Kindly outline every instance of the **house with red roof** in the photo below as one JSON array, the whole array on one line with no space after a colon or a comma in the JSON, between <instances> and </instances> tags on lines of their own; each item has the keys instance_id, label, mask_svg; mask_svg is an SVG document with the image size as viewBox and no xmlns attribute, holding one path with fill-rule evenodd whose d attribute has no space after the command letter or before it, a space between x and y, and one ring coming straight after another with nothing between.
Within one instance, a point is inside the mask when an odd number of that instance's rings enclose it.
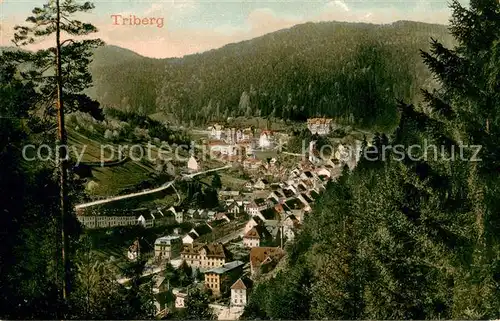
<instances>
[{"instance_id":1,"label":"house with red roof","mask_svg":"<svg viewBox=\"0 0 500 321\"><path fill-rule=\"evenodd\" d=\"M284 250L278 247L253 247L250 252L250 258L251 276L257 276L262 273L266 273L272 270L279 262L283 258L285 254Z\"/></svg>"}]
</instances>

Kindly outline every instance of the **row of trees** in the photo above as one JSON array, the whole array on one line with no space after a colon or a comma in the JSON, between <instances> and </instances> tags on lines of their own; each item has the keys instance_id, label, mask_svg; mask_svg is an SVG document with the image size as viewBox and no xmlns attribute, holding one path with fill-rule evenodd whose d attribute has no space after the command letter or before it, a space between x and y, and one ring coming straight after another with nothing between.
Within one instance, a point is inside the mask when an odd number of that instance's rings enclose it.
<instances>
[{"instance_id":1,"label":"row of trees","mask_svg":"<svg viewBox=\"0 0 500 321\"><path fill-rule=\"evenodd\" d=\"M389 145L405 146L403 160L388 148L385 159L373 161L363 158L354 172L346 172L336 183L331 183L317 203L313 214L307 217L303 231L289 250L288 268L272 280L258 285L245 312L247 319L497 319L500 311L500 267L498 259L500 252L499 188L500 184L497 137L500 132L500 66L500 3L495 0L477 0L466 9L455 0L452 4L453 14L450 29L457 42L456 48L449 49L433 39L430 52L421 52L423 60L441 84L440 90L423 92L425 105L400 104L400 120L396 131L386 136L378 136L371 149ZM437 145L437 155L433 149L425 151L423 146ZM481 146L479 154L473 157L477 150L477 146Z\"/></svg>"}]
</instances>

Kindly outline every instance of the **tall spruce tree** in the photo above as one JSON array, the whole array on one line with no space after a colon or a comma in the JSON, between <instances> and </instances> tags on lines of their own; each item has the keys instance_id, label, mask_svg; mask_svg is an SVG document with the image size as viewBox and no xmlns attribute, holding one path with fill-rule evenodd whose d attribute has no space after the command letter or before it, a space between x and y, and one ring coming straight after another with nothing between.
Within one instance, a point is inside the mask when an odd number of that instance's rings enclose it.
<instances>
[{"instance_id":1,"label":"tall spruce tree","mask_svg":"<svg viewBox=\"0 0 500 321\"><path fill-rule=\"evenodd\" d=\"M17 51L7 53L10 58L27 67L27 71L21 73L23 78L36 84L36 88L42 93L41 98L45 105L43 111L46 115L51 116L57 113L57 135L58 149L56 153L59 170L60 186L60 204L61 258L63 270L61 295L66 300L71 288L70 284L69 239L69 225L72 219L68 216L71 207L68 196L68 161L67 136L65 126L65 113L77 110L88 112L97 117L103 117L98 103L90 99L83 91L91 86L92 79L87 66L90 62L91 50L102 44L99 39L76 41L70 38L63 40L61 38L63 31L70 36L84 36L97 32L96 28L92 25L72 18L76 13L89 11L95 7L89 1L79 5L75 0L51 1L41 7L33 8L32 15L27 18L28 26L16 26L13 42L18 46L24 46L32 44L41 39L51 36L55 36L55 46L47 49L35 52Z\"/></svg>"},{"instance_id":2,"label":"tall spruce tree","mask_svg":"<svg viewBox=\"0 0 500 321\"><path fill-rule=\"evenodd\" d=\"M499 302L498 276L500 271L497 263L500 253L499 220L496 214L499 209L498 187L500 182L498 156L500 152L496 139L500 133L499 112L500 102L499 98L500 80L498 73L500 62L498 47L500 40L500 3L494 0L475 0L470 2L470 8L465 8L457 0L452 3L453 14L450 30L458 44L454 49L447 49L437 41L433 41L430 53L421 52L425 62L441 83L441 89L431 93L424 90L425 99L432 112L430 117L442 127L444 144L450 148L455 147L455 151L461 147L465 160L452 162L451 167L454 172L464 174L452 184L455 189L460 190L463 198L462 211L466 212L470 221L468 238L471 246L460 253L460 267L455 284L455 298L452 309L452 317L489 318L498 316Z\"/></svg>"}]
</instances>

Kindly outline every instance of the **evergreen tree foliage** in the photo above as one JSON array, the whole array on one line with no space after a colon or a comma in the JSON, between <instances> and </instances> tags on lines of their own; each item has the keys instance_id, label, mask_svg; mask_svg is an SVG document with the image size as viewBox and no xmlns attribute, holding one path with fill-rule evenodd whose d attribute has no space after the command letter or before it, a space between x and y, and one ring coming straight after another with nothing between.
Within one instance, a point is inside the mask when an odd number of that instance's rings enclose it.
<instances>
[{"instance_id":1,"label":"evergreen tree foliage","mask_svg":"<svg viewBox=\"0 0 500 321\"><path fill-rule=\"evenodd\" d=\"M61 50L62 60L63 87L65 107L68 113L76 110L87 112L96 118L102 119L102 112L97 101L90 99L83 91L92 85L92 77L88 68L91 62L92 50L104 43L99 39L90 39L80 40L68 39L63 41ZM24 66L24 70L21 70L21 75L24 80L34 82L41 93L41 97L45 102L44 110L47 115L55 115L56 84L55 69L55 58L56 50L54 46L34 52L26 51L9 51L5 53L9 58ZM55 34L57 9L54 1L49 1L41 7L37 7L32 10L32 15L25 20L30 24L23 26L16 26L13 43L20 47L35 43L42 38ZM61 2L61 30L72 37L87 36L98 31L97 28L90 24L71 18L77 13L91 11L94 7L93 3L87 2L80 4L73 0L66 0Z\"/></svg>"},{"instance_id":2,"label":"evergreen tree foliage","mask_svg":"<svg viewBox=\"0 0 500 321\"><path fill-rule=\"evenodd\" d=\"M423 60L442 85L437 91L423 90L424 105L399 103L398 128L391 135L375 134L373 147L390 145L384 161L377 160L378 166L368 159L362 159L353 173L345 171L340 179L331 184L316 204L312 214L306 218L304 229L292 247L287 269L282 275L258 285L246 311L248 318L344 319L495 319L500 311L498 258L500 254L498 207L499 197L498 144L494 142L499 133L498 112L500 108L498 97L499 80L498 75L498 43L500 36L500 4L495 0L471 1L471 8L464 8L457 2L452 2L453 16L450 29L458 44L450 50L434 39L429 53L422 52ZM309 269L312 275L310 295L301 302L309 302L304 309L309 314L298 317L284 311L280 294L274 292L275 283L292 282L292 272L298 269ZM482 146L477 156L477 146ZM473 156L482 160L475 162Z\"/></svg>"},{"instance_id":3,"label":"evergreen tree foliage","mask_svg":"<svg viewBox=\"0 0 500 321\"><path fill-rule=\"evenodd\" d=\"M216 189L220 189L222 186L221 178L219 174L217 173L216 173L212 176L212 180L211 184L212 188Z\"/></svg>"},{"instance_id":4,"label":"evergreen tree foliage","mask_svg":"<svg viewBox=\"0 0 500 321\"><path fill-rule=\"evenodd\" d=\"M197 288L189 292L189 293L185 300L185 311L184 316L186 320L215 320L216 317L212 310L209 306L209 299L207 294Z\"/></svg>"}]
</instances>

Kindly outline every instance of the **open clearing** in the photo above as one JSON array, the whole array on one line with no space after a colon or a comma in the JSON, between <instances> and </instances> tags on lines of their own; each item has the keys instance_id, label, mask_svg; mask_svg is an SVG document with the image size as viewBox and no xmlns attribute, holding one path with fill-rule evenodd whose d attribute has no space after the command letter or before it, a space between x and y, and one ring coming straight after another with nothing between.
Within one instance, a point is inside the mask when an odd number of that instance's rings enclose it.
<instances>
[{"instance_id":1,"label":"open clearing","mask_svg":"<svg viewBox=\"0 0 500 321\"><path fill-rule=\"evenodd\" d=\"M154 170L153 166L148 163L144 163L128 160L122 164L110 167L106 167L92 166L92 176L91 180L95 182L89 192L90 194L98 196L111 196L118 195L120 191L127 188L131 188L150 178L150 175ZM112 145L105 142L100 142L69 130L69 140L70 148L75 147L78 153L84 152L82 159L85 162L99 162L101 159L101 145ZM110 160L110 148L102 148L105 152L102 154Z\"/></svg>"}]
</instances>

